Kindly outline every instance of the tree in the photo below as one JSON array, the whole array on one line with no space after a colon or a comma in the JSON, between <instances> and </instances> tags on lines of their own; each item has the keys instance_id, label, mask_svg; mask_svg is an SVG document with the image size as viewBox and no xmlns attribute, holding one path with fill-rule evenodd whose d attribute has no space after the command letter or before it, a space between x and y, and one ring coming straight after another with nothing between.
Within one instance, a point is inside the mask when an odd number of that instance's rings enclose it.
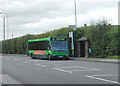
<instances>
[{"instance_id":1,"label":"tree","mask_svg":"<svg viewBox=\"0 0 120 86\"><path fill-rule=\"evenodd\" d=\"M86 34L91 43L91 46L93 51L92 56L99 57L106 57L107 55L105 51L106 51L106 47L108 43L108 39L106 38L107 36L107 32L111 29L111 25L110 25L106 22L109 22L107 20L103 18L101 21L101 19L96 22L97 23L93 22L89 28L88 28L86 32L89 32Z\"/></svg>"},{"instance_id":2,"label":"tree","mask_svg":"<svg viewBox=\"0 0 120 86\"><path fill-rule=\"evenodd\" d=\"M120 31L119 33L120 29L120 27L119 29L117 25L116 27L115 27L112 29L107 33L109 41L109 45L108 43L106 51L107 52L109 56L118 55L120 55L120 49L119 51L118 47L120 44L119 39L120 41L120 35L119 37Z\"/></svg>"},{"instance_id":3,"label":"tree","mask_svg":"<svg viewBox=\"0 0 120 86\"><path fill-rule=\"evenodd\" d=\"M23 39L22 38L18 38L17 40L16 38L16 53L19 54L23 54L24 53L23 50Z\"/></svg>"}]
</instances>

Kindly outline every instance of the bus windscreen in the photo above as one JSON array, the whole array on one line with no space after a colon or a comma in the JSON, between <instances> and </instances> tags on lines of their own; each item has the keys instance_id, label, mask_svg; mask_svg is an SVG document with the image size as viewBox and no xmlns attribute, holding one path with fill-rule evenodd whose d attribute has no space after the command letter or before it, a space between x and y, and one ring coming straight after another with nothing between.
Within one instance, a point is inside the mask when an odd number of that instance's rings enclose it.
<instances>
[{"instance_id":1,"label":"bus windscreen","mask_svg":"<svg viewBox=\"0 0 120 86\"><path fill-rule=\"evenodd\" d=\"M51 41L53 51L68 51L67 45L67 41Z\"/></svg>"}]
</instances>

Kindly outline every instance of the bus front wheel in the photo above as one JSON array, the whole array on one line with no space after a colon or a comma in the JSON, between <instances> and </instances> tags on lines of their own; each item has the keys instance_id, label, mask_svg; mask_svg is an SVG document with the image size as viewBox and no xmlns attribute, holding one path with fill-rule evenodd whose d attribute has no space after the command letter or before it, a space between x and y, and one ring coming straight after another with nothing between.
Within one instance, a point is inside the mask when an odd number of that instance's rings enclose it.
<instances>
[{"instance_id":1,"label":"bus front wheel","mask_svg":"<svg viewBox=\"0 0 120 86\"><path fill-rule=\"evenodd\" d=\"M48 58L48 60L51 60L51 57L49 53Z\"/></svg>"}]
</instances>

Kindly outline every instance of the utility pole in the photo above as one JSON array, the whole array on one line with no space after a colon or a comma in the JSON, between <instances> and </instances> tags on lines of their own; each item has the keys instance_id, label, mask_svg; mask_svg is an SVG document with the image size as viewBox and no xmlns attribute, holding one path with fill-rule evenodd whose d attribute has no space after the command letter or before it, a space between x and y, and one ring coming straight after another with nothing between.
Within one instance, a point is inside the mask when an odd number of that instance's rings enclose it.
<instances>
[{"instance_id":1,"label":"utility pole","mask_svg":"<svg viewBox=\"0 0 120 86\"><path fill-rule=\"evenodd\" d=\"M76 27L75 28L77 27L77 16L76 5L76 0L74 0L75 12L75 23Z\"/></svg>"},{"instance_id":2,"label":"utility pole","mask_svg":"<svg viewBox=\"0 0 120 86\"><path fill-rule=\"evenodd\" d=\"M6 25L6 20L5 15L3 15L3 38L5 41L6 35L6 29L5 31ZM7 15L7 39L9 35L8 32L9 34L8 29L8 15L9 14L5 13L0 12L0 14L5 14Z\"/></svg>"},{"instance_id":3,"label":"utility pole","mask_svg":"<svg viewBox=\"0 0 120 86\"><path fill-rule=\"evenodd\" d=\"M72 56L75 56L74 50L76 38L75 39L76 35L77 23L77 17L76 4L76 0L74 0L74 7L75 19L75 24L73 25L69 25L69 28L73 28L73 30L75 30L72 32L69 32L69 37L71 37L72 39ZM74 37L73 37L73 33L74 32Z\"/></svg>"},{"instance_id":4,"label":"utility pole","mask_svg":"<svg viewBox=\"0 0 120 86\"><path fill-rule=\"evenodd\" d=\"M4 39L5 41L5 17L3 17L3 29Z\"/></svg>"},{"instance_id":5,"label":"utility pole","mask_svg":"<svg viewBox=\"0 0 120 86\"><path fill-rule=\"evenodd\" d=\"M75 25L74 29L73 27L74 31L73 44L73 48L74 46L73 51L73 55L74 57L76 53L75 52L76 47L75 49L76 42L76 38L77 40L76 35L77 23L77 17L76 4L76 0L74 0L74 4L75 16Z\"/></svg>"},{"instance_id":6,"label":"utility pole","mask_svg":"<svg viewBox=\"0 0 120 86\"><path fill-rule=\"evenodd\" d=\"M9 39L9 27L8 18L8 14L6 12L7 18L7 39Z\"/></svg>"}]
</instances>

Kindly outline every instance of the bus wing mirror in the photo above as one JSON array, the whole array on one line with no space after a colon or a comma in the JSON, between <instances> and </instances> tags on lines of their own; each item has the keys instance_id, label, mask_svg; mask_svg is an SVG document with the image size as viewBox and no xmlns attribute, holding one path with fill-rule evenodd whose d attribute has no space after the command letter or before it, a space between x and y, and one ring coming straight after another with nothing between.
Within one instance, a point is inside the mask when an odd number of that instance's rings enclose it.
<instances>
[{"instance_id":1,"label":"bus wing mirror","mask_svg":"<svg viewBox=\"0 0 120 86\"><path fill-rule=\"evenodd\" d=\"M52 48L49 46L48 49L49 50Z\"/></svg>"}]
</instances>

